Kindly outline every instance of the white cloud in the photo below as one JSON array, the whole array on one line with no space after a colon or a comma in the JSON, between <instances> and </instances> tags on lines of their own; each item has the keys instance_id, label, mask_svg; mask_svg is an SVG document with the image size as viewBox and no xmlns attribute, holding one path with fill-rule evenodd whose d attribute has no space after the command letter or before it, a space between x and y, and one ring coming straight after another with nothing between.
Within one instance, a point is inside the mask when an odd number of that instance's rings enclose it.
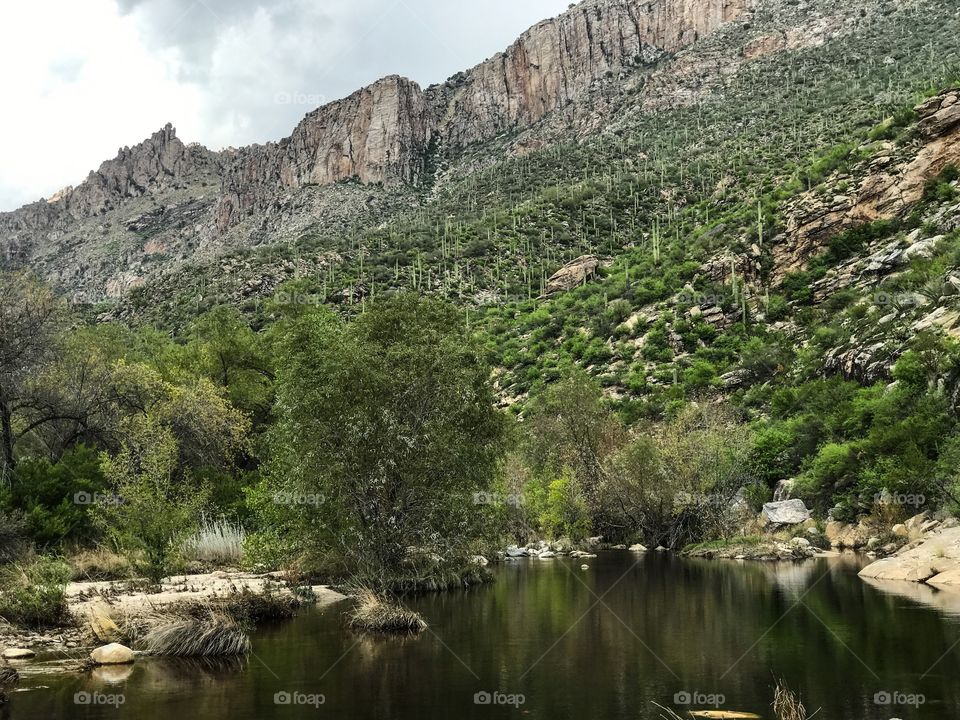
<instances>
[{"instance_id":1,"label":"white cloud","mask_svg":"<svg viewBox=\"0 0 960 720\"><path fill-rule=\"evenodd\" d=\"M65 184L77 184L102 161L114 156L119 146L137 143L170 121L184 141L198 141L213 148L279 139L289 133L302 116L324 99L337 99L389 73L403 74L425 85L472 66L502 49L530 24L566 9L567 0L489 0L484 3L453 3L446 0L135 0L36 0L0 5L0 89L7 111L0 114L3 162L0 166L0 209L6 210L51 194Z\"/></svg>"}]
</instances>

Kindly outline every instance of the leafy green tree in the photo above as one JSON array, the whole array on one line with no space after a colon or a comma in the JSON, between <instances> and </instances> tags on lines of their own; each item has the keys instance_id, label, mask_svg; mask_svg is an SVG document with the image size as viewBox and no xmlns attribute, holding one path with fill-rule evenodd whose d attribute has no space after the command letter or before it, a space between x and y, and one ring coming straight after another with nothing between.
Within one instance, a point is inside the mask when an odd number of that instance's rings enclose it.
<instances>
[{"instance_id":1,"label":"leafy green tree","mask_svg":"<svg viewBox=\"0 0 960 720\"><path fill-rule=\"evenodd\" d=\"M49 412L35 413L32 377L50 358L61 326L61 306L49 289L28 272L0 273L0 483L10 483L16 465L15 446L20 438L52 418Z\"/></svg>"},{"instance_id":2,"label":"leafy green tree","mask_svg":"<svg viewBox=\"0 0 960 720\"><path fill-rule=\"evenodd\" d=\"M271 456L266 482L253 497L262 523L261 547L283 548L285 557L315 562L332 557L371 582L399 572L404 564L432 554L444 560L460 561L479 532L480 513L473 494L489 489L503 448L504 420L496 409L489 373L473 340L466 333L462 314L448 304L403 295L370 304L366 312L348 324L323 309L296 318L279 347L277 423L270 433Z\"/></svg>"},{"instance_id":3,"label":"leafy green tree","mask_svg":"<svg viewBox=\"0 0 960 720\"><path fill-rule=\"evenodd\" d=\"M100 499L95 508L97 522L143 576L155 584L174 572L179 563L181 546L188 536L195 531L208 496L208 490L178 476L179 447L170 428L151 418L132 418L125 423L128 427L122 449L116 456L104 455L102 459L103 472L111 485L114 495Z\"/></svg>"}]
</instances>

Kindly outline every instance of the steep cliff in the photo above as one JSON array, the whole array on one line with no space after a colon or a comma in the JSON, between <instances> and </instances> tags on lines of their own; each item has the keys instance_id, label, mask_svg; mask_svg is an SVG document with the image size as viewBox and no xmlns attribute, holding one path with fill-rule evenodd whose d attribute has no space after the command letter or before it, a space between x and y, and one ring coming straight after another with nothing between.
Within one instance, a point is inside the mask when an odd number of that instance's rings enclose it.
<instances>
[{"instance_id":1,"label":"steep cliff","mask_svg":"<svg viewBox=\"0 0 960 720\"><path fill-rule=\"evenodd\" d=\"M491 138L503 132L532 125L553 111L569 106L598 83L620 78L623 73L689 46L746 11L750 0L587 0L555 19L547 20L528 30L508 49L445 84L428 90L441 131L450 146L459 147Z\"/></svg>"},{"instance_id":2,"label":"steep cliff","mask_svg":"<svg viewBox=\"0 0 960 720\"><path fill-rule=\"evenodd\" d=\"M288 137L278 143L242 149L226 175L223 198L217 208L217 226L224 231L251 210L270 203L275 188L295 188L311 184L328 184L354 177L368 183L400 181L415 185L422 177L427 149L435 135L449 152L493 138L505 132L528 128L559 108L577 109L577 100L600 83L621 81L623 74L690 45L746 11L750 0L587 0L560 16L532 27L504 52L426 91L408 79L392 75L341 100L312 111Z\"/></svg>"},{"instance_id":3,"label":"steep cliff","mask_svg":"<svg viewBox=\"0 0 960 720\"><path fill-rule=\"evenodd\" d=\"M278 143L241 149L225 175L223 196L216 210L217 226L224 230L235 222L247 211L270 201L277 189L290 189L308 185L326 185L353 177L367 183L397 180L414 184L420 179L425 153L430 140L431 129L422 91L415 82L393 75L336 102L324 106L308 114L289 137Z\"/></svg>"}]
</instances>

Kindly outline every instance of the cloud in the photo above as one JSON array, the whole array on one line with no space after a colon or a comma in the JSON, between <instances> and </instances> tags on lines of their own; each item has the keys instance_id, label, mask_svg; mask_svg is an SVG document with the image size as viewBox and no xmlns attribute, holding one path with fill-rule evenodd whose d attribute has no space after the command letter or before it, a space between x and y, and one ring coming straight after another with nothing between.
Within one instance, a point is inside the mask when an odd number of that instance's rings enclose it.
<instances>
[{"instance_id":1,"label":"cloud","mask_svg":"<svg viewBox=\"0 0 960 720\"><path fill-rule=\"evenodd\" d=\"M169 121L177 126L180 138L217 148L281 139L312 109L323 102L343 97L383 76L394 73L408 76L424 85L439 81L496 53L530 25L565 10L568 0L489 0L485 3L453 3L447 0L85 0L35 0L31 3L4 3L0 10L0 27L13 30L0 44L0 63L15 70L0 76L0 92L9 111L0 116L5 161L0 167L0 209L9 209L81 181L88 171L115 154L117 147L138 142Z\"/></svg>"}]
</instances>

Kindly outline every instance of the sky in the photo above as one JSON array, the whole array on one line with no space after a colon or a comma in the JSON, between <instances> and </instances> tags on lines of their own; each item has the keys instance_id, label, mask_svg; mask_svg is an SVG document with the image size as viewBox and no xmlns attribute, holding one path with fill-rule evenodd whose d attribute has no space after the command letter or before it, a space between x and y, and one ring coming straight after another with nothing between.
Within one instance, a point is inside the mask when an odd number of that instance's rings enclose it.
<instances>
[{"instance_id":1,"label":"sky","mask_svg":"<svg viewBox=\"0 0 960 720\"><path fill-rule=\"evenodd\" d=\"M425 86L473 66L508 46L525 28L566 10L571 0L276 0L3 0L0 7L0 212L49 196L66 185L76 185L121 147L138 143L171 121L183 142L199 142L213 149L277 140L288 135L306 113L325 102L341 98L387 74L405 75Z\"/></svg>"}]
</instances>

